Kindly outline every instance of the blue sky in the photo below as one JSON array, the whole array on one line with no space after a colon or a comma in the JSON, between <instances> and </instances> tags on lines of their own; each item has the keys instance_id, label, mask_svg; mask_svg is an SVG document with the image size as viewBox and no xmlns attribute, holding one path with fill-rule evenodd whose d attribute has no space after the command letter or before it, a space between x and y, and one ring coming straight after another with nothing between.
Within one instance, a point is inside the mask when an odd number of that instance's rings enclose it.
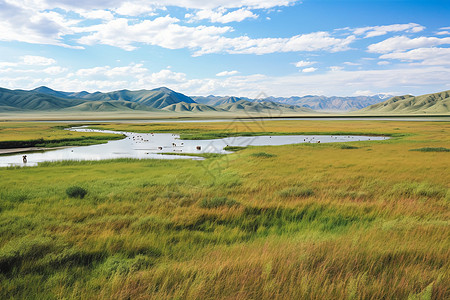
<instances>
[{"instance_id":1,"label":"blue sky","mask_svg":"<svg viewBox=\"0 0 450 300\"><path fill-rule=\"evenodd\" d=\"M450 1L436 1L376 0L372 1L342 0L208 0L134 0L0 0L0 87L16 89L30 89L43 85L59 90L72 91L108 91L122 89L150 89L165 86L189 95L228 95L256 97L261 93L274 96L300 96L310 94L348 96L383 93L392 94L426 94L450 89Z\"/></svg>"}]
</instances>

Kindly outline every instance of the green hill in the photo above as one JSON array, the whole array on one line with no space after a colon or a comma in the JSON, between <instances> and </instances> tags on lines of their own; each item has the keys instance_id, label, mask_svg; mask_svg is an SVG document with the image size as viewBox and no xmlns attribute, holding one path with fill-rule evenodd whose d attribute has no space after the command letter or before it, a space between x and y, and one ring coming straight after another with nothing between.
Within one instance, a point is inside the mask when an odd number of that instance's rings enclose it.
<instances>
[{"instance_id":1,"label":"green hill","mask_svg":"<svg viewBox=\"0 0 450 300\"><path fill-rule=\"evenodd\" d=\"M141 90L135 91L123 90L105 93L98 92L94 93L88 93L81 95L79 93L70 95L67 97L80 97L83 99L95 101L126 101L138 103L150 107L160 109L170 105L182 102L189 103L194 103L196 102L187 96L164 87L151 90Z\"/></svg>"},{"instance_id":2,"label":"green hill","mask_svg":"<svg viewBox=\"0 0 450 300\"><path fill-rule=\"evenodd\" d=\"M137 110L146 111L155 111L159 110L147 106L132 102L126 101L118 100L116 101L90 101L83 103L79 105L64 109L64 111L123 111L133 111Z\"/></svg>"},{"instance_id":3,"label":"green hill","mask_svg":"<svg viewBox=\"0 0 450 300\"><path fill-rule=\"evenodd\" d=\"M69 99L52 96L53 95L44 94L34 91L12 90L0 88L0 111L11 111L15 110L19 111L23 110L46 111L57 110L66 108L74 106L81 104L85 102L85 100L77 99Z\"/></svg>"},{"instance_id":4,"label":"green hill","mask_svg":"<svg viewBox=\"0 0 450 300\"><path fill-rule=\"evenodd\" d=\"M216 107L223 109L227 111L236 112L240 111L253 112L278 111L280 112L313 113L314 111L308 108L291 105L282 104L274 102L268 101L253 102L245 100L240 100L233 103L227 104L223 104Z\"/></svg>"},{"instance_id":5,"label":"green hill","mask_svg":"<svg viewBox=\"0 0 450 300\"><path fill-rule=\"evenodd\" d=\"M373 114L450 114L450 91L444 91L444 92L429 94L418 96L406 95L393 97L386 101L367 107L356 112L356 113Z\"/></svg>"},{"instance_id":6,"label":"green hill","mask_svg":"<svg viewBox=\"0 0 450 300\"><path fill-rule=\"evenodd\" d=\"M210 112L223 111L222 109L216 108L208 105L195 103L191 103L179 102L181 103L172 104L163 108L163 110L178 112Z\"/></svg>"}]
</instances>

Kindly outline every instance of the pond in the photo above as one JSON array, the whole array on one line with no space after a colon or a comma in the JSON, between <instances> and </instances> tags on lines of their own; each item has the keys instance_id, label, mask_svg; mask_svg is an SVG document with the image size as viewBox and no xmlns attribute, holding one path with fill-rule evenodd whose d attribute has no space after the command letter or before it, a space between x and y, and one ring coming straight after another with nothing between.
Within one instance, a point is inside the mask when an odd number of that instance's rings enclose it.
<instances>
[{"instance_id":1,"label":"pond","mask_svg":"<svg viewBox=\"0 0 450 300\"><path fill-rule=\"evenodd\" d=\"M151 133L147 134L104 130L95 130L82 127L74 127L69 130L81 132L92 132L122 134L126 136L124 139L111 141L105 144L75 147L70 147L62 149L0 156L0 167L15 166L35 166L41 162L59 161L68 160L80 161L85 160L101 160L123 158L146 159L188 159L201 160L205 158L198 156L185 156L179 154L195 154L212 153L227 154L232 152L223 149L227 146L255 146L282 145L304 143L320 143L366 141L371 140L384 140L388 137L372 136L349 136L303 135L265 136L232 137L228 138L207 140L180 140L180 136L176 134L164 133ZM23 155L27 155L27 161L25 164L22 160Z\"/></svg>"}]
</instances>

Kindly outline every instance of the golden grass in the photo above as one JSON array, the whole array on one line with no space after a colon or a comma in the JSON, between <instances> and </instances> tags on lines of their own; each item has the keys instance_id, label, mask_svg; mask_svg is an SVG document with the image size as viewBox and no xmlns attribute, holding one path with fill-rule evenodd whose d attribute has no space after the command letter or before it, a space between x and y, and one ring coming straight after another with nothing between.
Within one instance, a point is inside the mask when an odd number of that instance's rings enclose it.
<instances>
[{"instance_id":1,"label":"golden grass","mask_svg":"<svg viewBox=\"0 0 450 300\"><path fill-rule=\"evenodd\" d=\"M42 164L38 167L0 169L0 294L2 298L131 299L446 299L450 296L450 227L450 160L448 152L420 152L408 150L427 147L450 147L450 124L446 122L324 121L289 121L258 123L105 124L96 126L110 129L148 132L165 130L196 135L212 132L296 132L373 133L394 135L390 140L347 143L358 149L346 149L337 144L305 144L280 146L250 147L233 154L199 161L120 160L99 162L69 162ZM83 199L67 197L67 187L82 186L88 193Z\"/></svg>"}]
</instances>

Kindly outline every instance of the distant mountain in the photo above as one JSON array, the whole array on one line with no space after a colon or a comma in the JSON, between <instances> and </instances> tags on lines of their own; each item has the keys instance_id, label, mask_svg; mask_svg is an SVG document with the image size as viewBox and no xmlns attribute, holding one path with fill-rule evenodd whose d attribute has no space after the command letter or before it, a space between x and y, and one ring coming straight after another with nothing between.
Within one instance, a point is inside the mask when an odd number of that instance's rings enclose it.
<instances>
[{"instance_id":1,"label":"distant mountain","mask_svg":"<svg viewBox=\"0 0 450 300\"><path fill-rule=\"evenodd\" d=\"M314 111L308 108L292 105L288 105L275 102L269 101L254 102L245 100L240 100L234 103L224 104L218 105L217 107L227 111L231 111L236 112L240 111L253 112L275 111L284 112L291 112L314 113Z\"/></svg>"},{"instance_id":2,"label":"distant mountain","mask_svg":"<svg viewBox=\"0 0 450 300\"><path fill-rule=\"evenodd\" d=\"M98 92L92 93L83 92L79 93L72 93L60 92L44 87L39 87L40 91L53 95L57 95L60 97L64 97L72 99L77 98L94 101L124 101L135 102L147 106L160 109L169 105L181 102L190 103L196 103L191 98L183 94L176 92L164 87L151 90L140 90L136 91L122 90L105 93Z\"/></svg>"},{"instance_id":3,"label":"distant mountain","mask_svg":"<svg viewBox=\"0 0 450 300\"><path fill-rule=\"evenodd\" d=\"M157 111L157 109L137 103L127 101L117 100L112 101L88 101L81 104L64 109L64 111L100 111L104 112L111 111L134 111L138 110L147 111Z\"/></svg>"},{"instance_id":4,"label":"distant mountain","mask_svg":"<svg viewBox=\"0 0 450 300\"><path fill-rule=\"evenodd\" d=\"M450 91L441 92L419 96L406 95L393 97L386 101L365 108L356 112L359 113L382 114L446 114L450 113Z\"/></svg>"},{"instance_id":5,"label":"distant mountain","mask_svg":"<svg viewBox=\"0 0 450 300\"><path fill-rule=\"evenodd\" d=\"M191 103L179 102L181 103L172 104L163 108L163 110L178 112L200 112L225 111L208 105L196 103Z\"/></svg>"},{"instance_id":6,"label":"distant mountain","mask_svg":"<svg viewBox=\"0 0 450 300\"><path fill-rule=\"evenodd\" d=\"M196 96L198 97L191 97L195 102L205 104L212 106L218 106L224 104L231 104L237 102L241 100L248 100L247 98L243 98L231 96L227 96L223 97L210 95L211 96L202 97Z\"/></svg>"},{"instance_id":7,"label":"distant mountain","mask_svg":"<svg viewBox=\"0 0 450 300\"><path fill-rule=\"evenodd\" d=\"M321 111L353 111L383 101L386 95L350 97L341 97L309 96L284 98L280 97L269 97L265 99L251 99L243 97L225 96L190 97L164 87L148 90L140 90L136 91L122 90L103 93L99 92L90 93L85 91L73 92L58 91L42 86L29 91L21 90L11 90L0 88L0 112L27 111L78 111L83 112L88 111L92 112L99 111L157 111L180 112L247 112L251 113L264 112L301 113L314 113L314 110ZM434 107L437 111L445 111L447 103Z\"/></svg>"},{"instance_id":8,"label":"distant mountain","mask_svg":"<svg viewBox=\"0 0 450 300\"><path fill-rule=\"evenodd\" d=\"M372 96L341 97L334 96L332 97L308 95L301 97L291 97L287 98L279 97L269 97L263 100L268 100L287 104L296 105L310 108L317 111L349 111L361 109L368 106L378 103L392 97L391 95L380 94Z\"/></svg>"},{"instance_id":9,"label":"distant mountain","mask_svg":"<svg viewBox=\"0 0 450 300\"><path fill-rule=\"evenodd\" d=\"M48 94L41 93L37 91L9 90L0 87L0 111L19 111L26 110L40 111L47 110L45 111L57 110L66 108L78 105L85 101L78 99L69 99L57 97L52 95Z\"/></svg>"}]
</instances>

